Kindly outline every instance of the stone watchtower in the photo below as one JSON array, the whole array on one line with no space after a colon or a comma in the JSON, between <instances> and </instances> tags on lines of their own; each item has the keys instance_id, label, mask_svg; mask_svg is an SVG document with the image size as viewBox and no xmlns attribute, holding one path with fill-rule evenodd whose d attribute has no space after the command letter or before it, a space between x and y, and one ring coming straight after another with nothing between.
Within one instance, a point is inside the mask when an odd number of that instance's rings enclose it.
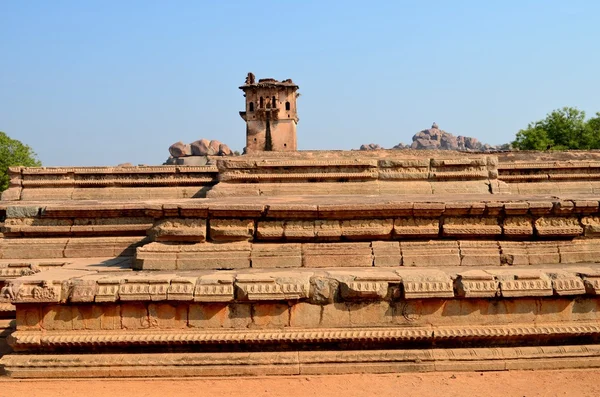
<instances>
[{"instance_id":1,"label":"stone watchtower","mask_svg":"<svg viewBox=\"0 0 600 397\"><path fill-rule=\"evenodd\" d=\"M249 73L243 86L239 87L244 93L246 100L246 111L240 111L240 115L246 122L246 153L262 151L293 151L297 150L296 126L299 120L297 114L296 100L299 95L297 91L299 87L290 79L279 81L269 78L261 79L256 82L253 74Z\"/></svg>"}]
</instances>

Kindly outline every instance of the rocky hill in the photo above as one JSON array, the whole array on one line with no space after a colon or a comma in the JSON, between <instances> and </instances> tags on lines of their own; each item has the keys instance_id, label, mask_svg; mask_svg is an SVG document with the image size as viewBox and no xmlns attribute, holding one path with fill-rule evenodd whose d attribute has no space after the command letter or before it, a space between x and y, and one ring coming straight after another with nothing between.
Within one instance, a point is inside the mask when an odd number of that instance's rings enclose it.
<instances>
[{"instance_id":1,"label":"rocky hill","mask_svg":"<svg viewBox=\"0 0 600 397\"><path fill-rule=\"evenodd\" d=\"M509 150L509 145L498 145L494 146L487 144L480 143L476 138L462 136L460 135L456 136L439 128L434 122L431 128L420 131L412 137L412 143L408 144L400 143L391 149L407 149L430 150L448 150L471 151L486 151ZM376 150L383 149L380 145L371 143L361 145L360 150Z\"/></svg>"}]
</instances>

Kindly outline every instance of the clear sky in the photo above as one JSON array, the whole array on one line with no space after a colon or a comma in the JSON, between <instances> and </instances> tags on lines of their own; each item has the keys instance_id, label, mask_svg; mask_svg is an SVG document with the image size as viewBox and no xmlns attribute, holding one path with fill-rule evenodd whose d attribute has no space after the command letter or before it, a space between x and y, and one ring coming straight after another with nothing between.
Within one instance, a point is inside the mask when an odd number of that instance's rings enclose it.
<instances>
[{"instance_id":1,"label":"clear sky","mask_svg":"<svg viewBox=\"0 0 600 397\"><path fill-rule=\"evenodd\" d=\"M259 78L293 79L300 87L298 141L299 149L351 149L372 141L388 148L400 142L410 142L412 135L436 122L447 132L474 137L493 145L511 141L518 130L556 108L573 105L592 115L600 109L600 0L410 1L190 1L44 0L34 1L0 0L0 130L32 146L45 165L115 165L122 162L161 164L168 156L168 145L180 140L188 143L201 138L217 139L240 151L245 143L245 126L238 114L245 104L239 87L250 70Z\"/></svg>"}]
</instances>

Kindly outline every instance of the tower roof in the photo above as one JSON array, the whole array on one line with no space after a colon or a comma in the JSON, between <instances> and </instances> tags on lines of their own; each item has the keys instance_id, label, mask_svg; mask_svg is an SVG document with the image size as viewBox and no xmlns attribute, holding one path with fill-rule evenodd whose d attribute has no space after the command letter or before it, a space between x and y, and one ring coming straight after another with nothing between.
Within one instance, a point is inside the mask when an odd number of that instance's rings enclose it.
<instances>
[{"instance_id":1,"label":"tower roof","mask_svg":"<svg viewBox=\"0 0 600 397\"><path fill-rule=\"evenodd\" d=\"M266 78L260 79L256 83L255 77L253 73L248 73L245 84L239 87L240 89L245 90L255 88L280 87L287 87L296 89L300 88L290 79L286 79L282 81L277 80L272 78Z\"/></svg>"}]
</instances>

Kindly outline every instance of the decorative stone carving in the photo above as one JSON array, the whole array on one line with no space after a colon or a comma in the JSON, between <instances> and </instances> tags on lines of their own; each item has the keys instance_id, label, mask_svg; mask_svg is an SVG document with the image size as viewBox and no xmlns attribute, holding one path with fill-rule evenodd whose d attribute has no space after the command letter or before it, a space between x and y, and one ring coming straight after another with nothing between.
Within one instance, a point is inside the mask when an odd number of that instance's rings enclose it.
<instances>
[{"instance_id":1,"label":"decorative stone carving","mask_svg":"<svg viewBox=\"0 0 600 397\"><path fill-rule=\"evenodd\" d=\"M209 224L209 228L210 238L215 241L247 241L252 239L254 234L254 223L250 220L210 219Z\"/></svg>"},{"instance_id":2,"label":"decorative stone carving","mask_svg":"<svg viewBox=\"0 0 600 397\"><path fill-rule=\"evenodd\" d=\"M61 284L45 280L37 283L25 283L19 284L13 298L12 297L13 303L41 302L54 303L61 301Z\"/></svg>"},{"instance_id":3,"label":"decorative stone carving","mask_svg":"<svg viewBox=\"0 0 600 397\"><path fill-rule=\"evenodd\" d=\"M544 274L538 271L526 270L515 270L508 274L495 271L489 271L494 274L500 282L501 293L503 297L542 296L551 296L553 292L552 284L549 278Z\"/></svg>"},{"instance_id":4,"label":"decorative stone carving","mask_svg":"<svg viewBox=\"0 0 600 397\"><path fill-rule=\"evenodd\" d=\"M199 302L231 302L234 298L234 284L233 286L234 279L232 274L223 274L219 273L201 277L200 277L196 283L194 291L194 301Z\"/></svg>"},{"instance_id":5,"label":"decorative stone carving","mask_svg":"<svg viewBox=\"0 0 600 397\"><path fill-rule=\"evenodd\" d=\"M471 271L460 272L456 281L456 289L459 295L468 298L491 298L499 295L499 283L493 275L481 270L469 270Z\"/></svg>"},{"instance_id":6,"label":"decorative stone carving","mask_svg":"<svg viewBox=\"0 0 600 397\"><path fill-rule=\"evenodd\" d=\"M401 270L397 270L397 274L401 277L404 294L405 299L440 298L449 298L454 297L453 283L451 278L446 274L442 272L433 270L413 271Z\"/></svg>"},{"instance_id":7,"label":"decorative stone carving","mask_svg":"<svg viewBox=\"0 0 600 397\"><path fill-rule=\"evenodd\" d=\"M553 236L569 236L574 237L583 234L583 230L577 218L549 217L540 217L535 222L535 229L537 234L542 237Z\"/></svg>"},{"instance_id":8,"label":"decorative stone carving","mask_svg":"<svg viewBox=\"0 0 600 397\"><path fill-rule=\"evenodd\" d=\"M520 238L526 238L533 235L533 226L531 218L525 217L512 216L506 218L502 226L504 235L509 237Z\"/></svg>"},{"instance_id":9,"label":"decorative stone carving","mask_svg":"<svg viewBox=\"0 0 600 397\"><path fill-rule=\"evenodd\" d=\"M394 237L407 238L413 237L418 238L430 238L438 236L440 234L439 219L405 218L398 218L394 220L393 233Z\"/></svg>"},{"instance_id":10,"label":"decorative stone carving","mask_svg":"<svg viewBox=\"0 0 600 397\"><path fill-rule=\"evenodd\" d=\"M288 273L276 274L262 273L264 274L245 274L237 275L236 280L236 285L240 290L242 298L252 301L295 300L308 298L310 286L309 280L305 275L304 277L300 274Z\"/></svg>"},{"instance_id":11,"label":"decorative stone carving","mask_svg":"<svg viewBox=\"0 0 600 397\"><path fill-rule=\"evenodd\" d=\"M502 234L502 230L496 219L492 218L445 218L442 228L444 236L456 236L460 237L465 236L493 236Z\"/></svg>"}]
</instances>

